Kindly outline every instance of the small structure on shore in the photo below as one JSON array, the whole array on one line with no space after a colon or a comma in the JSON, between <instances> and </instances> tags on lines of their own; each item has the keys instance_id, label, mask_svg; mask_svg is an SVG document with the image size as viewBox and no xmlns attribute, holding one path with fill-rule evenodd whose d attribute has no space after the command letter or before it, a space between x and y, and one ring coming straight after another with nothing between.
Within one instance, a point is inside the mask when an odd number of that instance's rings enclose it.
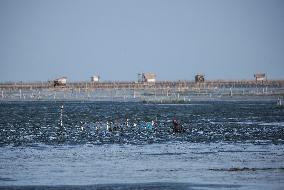
<instances>
[{"instance_id":1,"label":"small structure on shore","mask_svg":"<svg viewBox=\"0 0 284 190\"><path fill-rule=\"evenodd\" d=\"M156 81L156 74L152 73L139 73L138 76L138 82L155 83Z\"/></svg>"},{"instance_id":2,"label":"small structure on shore","mask_svg":"<svg viewBox=\"0 0 284 190\"><path fill-rule=\"evenodd\" d=\"M195 76L195 83L201 83L205 82L205 78L203 74L198 74L196 75Z\"/></svg>"},{"instance_id":3,"label":"small structure on shore","mask_svg":"<svg viewBox=\"0 0 284 190\"><path fill-rule=\"evenodd\" d=\"M59 86L66 86L67 82L67 77L62 77L55 79L53 82L54 87Z\"/></svg>"},{"instance_id":4,"label":"small structure on shore","mask_svg":"<svg viewBox=\"0 0 284 190\"><path fill-rule=\"evenodd\" d=\"M91 82L99 82L100 80L100 76L96 75L92 75L94 76L91 76Z\"/></svg>"},{"instance_id":5,"label":"small structure on shore","mask_svg":"<svg viewBox=\"0 0 284 190\"><path fill-rule=\"evenodd\" d=\"M262 82L267 80L265 73L257 73L255 74L254 75L255 81L258 82Z\"/></svg>"}]
</instances>

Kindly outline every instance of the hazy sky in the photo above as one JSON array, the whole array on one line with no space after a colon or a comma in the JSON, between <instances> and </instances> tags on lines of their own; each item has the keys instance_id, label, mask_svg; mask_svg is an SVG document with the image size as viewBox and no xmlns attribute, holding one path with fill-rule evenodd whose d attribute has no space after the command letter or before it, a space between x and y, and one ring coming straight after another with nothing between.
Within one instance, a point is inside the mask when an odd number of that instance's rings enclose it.
<instances>
[{"instance_id":1,"label":"hazy sky","mask_svg":"<svg viewBox=\"0 0 284 190\"><path fill-rule=\"evenodd\" d=\"M0 81L44 81L60 76L67 76L70 81L89 80L91 75L99 74L103 80L136 80L138 72L156 72L158 80L192 80L196 73L204 73L207 79L253 79L254 72L266 72L269 78L278 79L284 79L284 0L278 0L138 0L0 0Z\"/></svg>"}]
</instances>

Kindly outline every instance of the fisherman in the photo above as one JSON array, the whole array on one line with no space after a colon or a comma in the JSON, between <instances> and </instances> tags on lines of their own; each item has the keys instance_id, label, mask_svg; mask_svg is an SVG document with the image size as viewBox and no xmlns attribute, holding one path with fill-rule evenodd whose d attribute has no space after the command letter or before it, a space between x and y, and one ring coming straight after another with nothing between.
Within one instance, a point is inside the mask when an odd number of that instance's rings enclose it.
<instances>
[{"instance_id":1,"label":"fisherman","mask_svg":"<svg viewBox=\"0 0 284 190\"><path fill-rule=\"evenodd\" d=\"M153 124L153 120L152 122L146 122L144 126L145 129L152 129L154 122Z\"/></svg>"},{"instance_id":2,"label":"fisherman","mask_svg":"<svg viewBox=\"0 0 284 190\"><path fill-rule=\"evenodd\" d=\"M277 106L282 106L282 102L280 97L278 97L277 104Z\"/></svg>"},{"instance_id":3,"label":"fisherman","mask_svg":"<svg viewBox=\"0 0 284 190\"><path fill-rule=\"evenodd\" d=\"M113 124L112 131L113 132L120 130L119 129L118 125L118 121L116 119Z\"/></svg>"},{"instance_id":4,"label":"fisherman","mask_svg":"<svg viewBox=\"0 0 284 190\"><path fill-rule=\"evenodd\" d=\"M110 132L112 131L110 123L107 121L106 126L107 131L111 131Z\"/></svg>"},{"instance_id":5,"label":"fisherman","mask_svg":"<svg viewBox=\"0 0 284 190\"><path fill-rule=\"evenodd\" d=\"M173 119L172 124L173 124L172 128L174 133L182 133L186 131L182 128L182 127L177 121L176 119Z\"/></svg>"},{"instance_id":6,"label":"fisherman","mask_svg":"<svg viewBox=\"0 0 284 190\"><path fill-rule=\"evenodd\" d=\"M125 125L128 129L129 125L129 119L127 117L125 124Z\"/></svg>"}]
</instances>

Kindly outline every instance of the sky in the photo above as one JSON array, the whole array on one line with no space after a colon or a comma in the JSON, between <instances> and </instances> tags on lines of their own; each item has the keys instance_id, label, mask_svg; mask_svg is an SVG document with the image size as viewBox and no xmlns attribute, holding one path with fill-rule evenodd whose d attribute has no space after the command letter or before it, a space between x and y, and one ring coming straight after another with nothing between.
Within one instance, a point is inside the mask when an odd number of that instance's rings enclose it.
<instances>
[{"instance_id":1,"label":"sky","mask_svg":"<svg viewBox=\"0 0 284 190\"><path fill-rule=\"evenodd\" d=\"M284 79L284 0L278 0L119 0L0 0L0 82L11 81L22 81L26 82L50 80L62 76L67 76L69 81L88 81L92 75L99 75L103 81L137 81L137 73L146 72L155 72L158 80L193 80L196 73L204 74L207 80L234 80L253 79L253 73L266 73L269 79Z\"/></svg>"}]
</instances>

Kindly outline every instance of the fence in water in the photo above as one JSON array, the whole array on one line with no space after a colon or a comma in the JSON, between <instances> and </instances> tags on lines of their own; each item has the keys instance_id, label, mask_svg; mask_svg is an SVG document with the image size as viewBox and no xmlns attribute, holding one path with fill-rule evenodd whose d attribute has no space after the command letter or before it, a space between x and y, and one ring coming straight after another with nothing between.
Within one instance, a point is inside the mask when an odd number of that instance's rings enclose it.
<instances>
[{"instance_id":1,"label":"fence in water","mask_svg":"<svg viewBox=\"0 0 284 190\"><path fill-rule=\"evenodd\" d=\"M121 82L71 82L64 86L54 87L52 83L48 82L22 83L24 82L14 83L0 83L0 100L102 100L125 101L123 100L144 101L187 101L191 99L221 99L233 97L250 97L254 96L261 97L284 97L284 80L275 80L259 82L242 80L236 81L227 81L219 80L217 81L207 81L203 83L196 83L193 81L161 81L153 83Z\"/></svg>"}]
</instances>

